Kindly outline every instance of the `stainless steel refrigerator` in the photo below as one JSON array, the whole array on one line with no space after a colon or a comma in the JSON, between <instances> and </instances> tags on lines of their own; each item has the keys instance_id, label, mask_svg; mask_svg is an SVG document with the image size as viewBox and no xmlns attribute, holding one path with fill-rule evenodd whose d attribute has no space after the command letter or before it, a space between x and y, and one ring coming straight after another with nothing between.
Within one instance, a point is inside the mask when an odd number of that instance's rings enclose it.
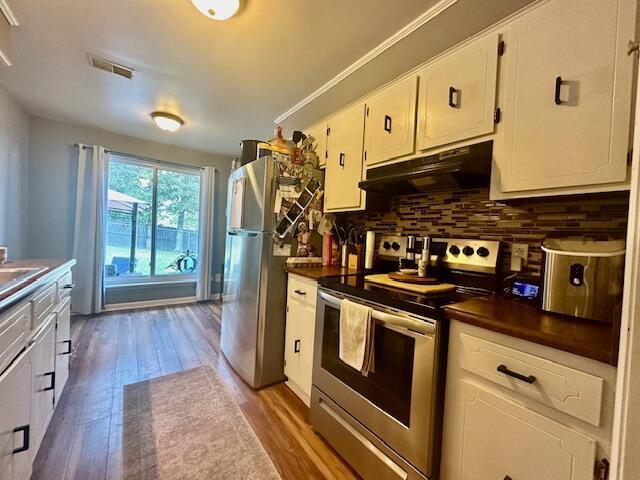
<instances>
[{"instance_id":1,"label":"stainless steel refrigerator","mask_svg":"<svg viewBox=\"0 0 640 480\"><path fill-rule=\"evenodd\" d=\"M275 224L274 205L276 194L276 162L270 157L262 157L232 172L228 185L226 245L221 332L221 350L236 372L254 389L281 381L285 378L283 372L286 296L286 275L284 271L286 257L274 256L274 243L271 237Z\"/></svg>"}]
</instances>

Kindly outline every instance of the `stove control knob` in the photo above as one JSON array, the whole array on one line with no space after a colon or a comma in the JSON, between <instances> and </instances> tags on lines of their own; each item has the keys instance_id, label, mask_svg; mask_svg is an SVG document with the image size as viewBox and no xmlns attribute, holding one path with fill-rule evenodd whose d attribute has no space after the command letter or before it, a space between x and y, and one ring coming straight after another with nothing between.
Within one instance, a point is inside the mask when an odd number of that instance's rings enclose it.
<instances>
[{"instance_id":1,"label":"stove control knob","mask_svg":"<svg viewBox=\"0 0 640 480\"><path fill-rule=\"evenodd\" d=\"M460 253L460 249L456 245L452 245L449 249L449 253L455 256L459 255Z\"/></svg>"},{"instance_id":2,"label":"stove control knob","mask_svg":"<svg viewBox=\"0 0 640 480\"><path fill-rule=\"evenodd\" d=\"M473 248L469 246L465 246L462 251L465 256L470 256L474 254L474 250Z\"/></svg>"},{"instance_id":3,"label":"stove control knob","mask_svg":"<svg viewBox=\"0 0 640 480\"><path fill-rule=\"evenodd\" d=\"M388 241L384 241L383 243L383 247L386 251L387 250L391 248L391 243Z\"/></svg>"},{"instance_id":4,"label":"stove control knob","mask_svg":"<svg viewBox=\"0 0 640 480\"><path fill-rule=\"evenodd\" d=\"M488 249L484 247L479 247L477 250L477 254L481 257L485 257L489 256L490 253Z\"/></svg>"},{"instance_id":5,"label":"stove control knob","mask_svg":"<svg viewBox=\"0 0 640 480\"><path fill-rule=\"evenodd\" d=\"M394 242L391 244L391 248L395 251L398 251L400 248L401 247L399 243L398 242Z\"/></svg>"}]
</instances>

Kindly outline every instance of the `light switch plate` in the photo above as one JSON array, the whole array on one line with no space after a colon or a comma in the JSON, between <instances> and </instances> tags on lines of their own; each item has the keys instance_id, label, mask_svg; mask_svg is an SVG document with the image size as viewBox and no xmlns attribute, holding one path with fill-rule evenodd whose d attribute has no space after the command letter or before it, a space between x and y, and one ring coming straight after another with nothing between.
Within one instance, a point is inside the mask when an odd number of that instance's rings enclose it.
<instances>
[{"instance_id":1,"label":"light switch plate","mask_svg":"<svg viewBox=\"0 0 640 480\"><path fill-rule=\"evenodd\" d=\"M523 266L527 265L528 261L528 249L529 245L522 243L514 243L511 247L511 270L516 271L521 271Z\"/></svg>"}]
</instances>

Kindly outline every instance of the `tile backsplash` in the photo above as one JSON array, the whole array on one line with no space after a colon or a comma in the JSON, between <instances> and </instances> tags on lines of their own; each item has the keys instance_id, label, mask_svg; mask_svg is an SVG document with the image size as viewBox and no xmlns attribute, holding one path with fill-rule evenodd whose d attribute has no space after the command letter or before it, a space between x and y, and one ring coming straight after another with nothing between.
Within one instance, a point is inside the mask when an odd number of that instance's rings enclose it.
<instances>
[{"instance_id":1,"label":"tile backsplash","mask_svg":"<svg viewBox=\"0 0 640 480\"><path fill-rule=\"evenodd\" d=\"M378 241L381 234L428 235L438 238L474 238L504 241L503 256L504 271L508 273L512 243L527 243L529 247L528 263L522 272L540 276L542 261L541 241L546 237L586 236L596 239L620 239L626 236L628 208L628 192L621 192L533 199L502 202L489 200L489 189L460 190L393 197L390 211L382 213L361 212L340 218L351 224L357 223L377 232Z\"/></svg>"}]
</instances>

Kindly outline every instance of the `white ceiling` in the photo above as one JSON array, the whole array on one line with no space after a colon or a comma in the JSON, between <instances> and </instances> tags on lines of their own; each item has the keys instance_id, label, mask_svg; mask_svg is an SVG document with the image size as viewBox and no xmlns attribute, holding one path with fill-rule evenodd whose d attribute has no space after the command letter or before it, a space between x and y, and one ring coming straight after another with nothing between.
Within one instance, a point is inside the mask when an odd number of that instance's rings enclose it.
<instances>
[{"instance_id":1,"label":"white ceiling","mask_svg":"<svg viewBox=\"0 0 640 480\"><path fill-rule=\"evenodd\" d=\"M437 0L244 0L240 14L225 22L212 21L201 15L188 0L8 0L21 25L12 31L10 54L13 67L0 66L0 83L33 114L153 140L216 153L238 154L238 141L247 138L263 138L272 134L274 119L433 5ZM87 53L104 57L135 69L135 78L131 81L88 67ZM176 134L164 134L152 124L148 113L161 108L182 116L187 124Z\"/></svg>"}]
</instances>

